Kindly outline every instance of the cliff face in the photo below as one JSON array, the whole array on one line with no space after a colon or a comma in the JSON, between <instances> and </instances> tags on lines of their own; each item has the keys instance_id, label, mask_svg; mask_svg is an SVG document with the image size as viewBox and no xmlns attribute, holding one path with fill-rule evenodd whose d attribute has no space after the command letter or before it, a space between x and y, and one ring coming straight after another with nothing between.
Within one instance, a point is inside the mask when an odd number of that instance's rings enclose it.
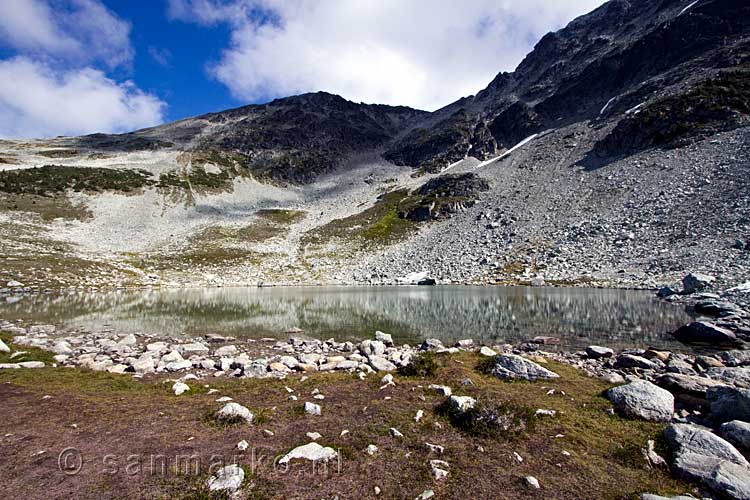
<instances>
[{"instance_id":1,"label":"cliff face","mask_svg":"<svg viewBox=\"0 0 750 500\"><path fill-rule=\"evenodd\" d=\"M750 55L750 4L737 0L703 0L692 3L674 0L612 0L593 12L574 21L560 31L546 35L513 73L501 73L480 93L447 106L430 117L432 124L417 127L387 150L384 156L395 163L436 171L467 155L485 160L511 147L532 134L575 122L592 121L595 125L610 119L619 119L624 112L645 101L649 103L670 95L683 95L723 70L746 70ZM603 150L610 157L629 152L628 148L608 147ZM747 89L737 88L741 99L748 100ZM690 135L697 128L688 124L682 135Z\"/></svg>"}]
</instances>

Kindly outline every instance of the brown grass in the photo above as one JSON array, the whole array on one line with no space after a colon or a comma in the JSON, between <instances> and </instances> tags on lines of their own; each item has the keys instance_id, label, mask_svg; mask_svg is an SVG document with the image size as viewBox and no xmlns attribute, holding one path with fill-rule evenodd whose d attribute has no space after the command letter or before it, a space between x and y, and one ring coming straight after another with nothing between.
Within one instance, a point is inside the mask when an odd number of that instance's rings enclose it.
<instances>
[{"instance_id":1,"label":"brown grass","mask_svg":"<svg viewBox=\"0 0 750 500\"><path fill-rule=\"evenodd\" d=\"M643 491L669 493L687 490L662 471L648 469L639 454L646 441L660 434L661 426L607 415L608 403L600 394L609 386L565 366L549 363L562 378L545 383L506 383L473 369L479 358L471 354L436 357L441 368L428 380L396 376L397 385L380 391L380 376L370 375L364 382L347 373L315 374L303 383L297 374L283 381L250 379L191 381L191 388L208 384L221 392L212 396L198 390L176 398L158 376L139 382L127 376L102 375L73 369L48 369L0 373L0 413L5 431L17 437L4 439L0 465L5 470L4 485L11 498L49 498L62 495L80 498L203 498L200 485L208 474L209 458L214 455L243 464L248 471L246 495L257 499L375 498L373 487L382 488L381 499L413 498L429 487L442 499L514 499L633 499ZM436 411L445 398L426 389L428 383L447 384L458 394L524 407L556 409L557 417L538 419L534 430L515 437L476 437L453 427L448 419ZM172 471L165 474L129 476L122 471L106 477L106 485L96 467L107 452L121 458L127 455L197 453L203 463L197 478ZM340 462L315 470L308 464L294 464L291 472L272 467L272 458L310 441L304 434L315 430L323 435L320 443L340 450ZM219 428L205 423L204 415L221 407L214 399L223 394L265 416L262 424ZM56 453L68 446L80 448L87 461L82 473L66 479L56 469ZM429 473L428 460L438 458L450 463L450 478L435 484ZM324 395L322 416L311 416L297 411L301 404L312 399L314 388ZM535 475L543 485L540 491L529 491L521 481L525 475ZM235 444L245 438L255 450L255 458L237 452ZM439 457L428 451L425 442L445 446L445 453ZM375 457L363 453L369 443L380 448ZM390 426L400 430L405 436L397 440L389 435ZM285 386L293 388L300 400L290 401ZM49 450L45 459L31 456L40 449ZM413 420L418 408L426 413L419 423ZM521 464L513 458L514 451L525 459ZM460 384L469 377L475 385Z\"/></svg>"}]
</instances>

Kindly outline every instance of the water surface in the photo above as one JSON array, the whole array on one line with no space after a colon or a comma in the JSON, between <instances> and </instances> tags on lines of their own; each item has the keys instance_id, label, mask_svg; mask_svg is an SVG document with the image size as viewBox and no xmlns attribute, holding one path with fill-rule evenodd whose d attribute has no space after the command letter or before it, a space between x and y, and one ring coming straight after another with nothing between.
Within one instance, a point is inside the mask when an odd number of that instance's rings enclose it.
<instances>
[{"instance_id":1,"label":"water surface","mask_svg":"<svg viewBox=\"0 0 750 500\"><path fill-rule=\"evenodd\" d=\"M290 329L301 328L307 336L323 339L352 340L371 338L375 330L390 332L398 343L416 343L426 337L437 337L447 342L467 337L486 344L518 342L542 335L560 337L563 348L574 349L596 344L618 348L647 346L678 348L668 333L691 319L682 308L656 300L650 292L621 290L563 288L438 286L434 287L365 287L221 288L121 291L9 297L0 307L0 318L8 320L21 319L89 331L138 332L172 336L199 336L211 333L253 338L268 337L286 338Z\"/></svg>"}]
</instances>

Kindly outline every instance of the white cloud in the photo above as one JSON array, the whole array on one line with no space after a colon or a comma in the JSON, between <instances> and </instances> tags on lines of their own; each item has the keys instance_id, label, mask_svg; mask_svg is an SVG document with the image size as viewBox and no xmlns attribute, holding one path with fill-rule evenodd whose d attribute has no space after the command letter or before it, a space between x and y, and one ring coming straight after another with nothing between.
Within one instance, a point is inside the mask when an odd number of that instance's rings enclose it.
<instances>
[{"instance_id":1,"label":"white cloud","mask_svg":"<svg viewBox=\"0 0 750 500\"><path fill-rule=\"evenodd\" d=\"M432 110L483 89L498 72L513 70L540 37L602 4L605 0L469 0L462 2L451 0L325 0L169 0L169 14L172 18L208 25L226 21L232 28L231 41L220 60L211 64L209 71L238 98L251 101L315 90L326 90L356 101L409 105Z\"/></svg>"},{"instance_id":2,"label":"white cloud","mask_svg":"<svg viewBox=\"0 0 750 500\"><path fill-rule=\"evenodd\" d=\"M108 78L100 71L89 68L63 71L56 71L47 66L24 57L0 61L0 137L47 137L57 135L78 135L96 132L122 132L154 125L162 122L165 104L153 95L145 93L130 82L118 83Z\"/></svg>"},{"instance_id":3,"label":"white cloud","mask_svg":"<svg viewBox=\"0 0 750 500\"><path fill-rule=\"evenodd\" d=\"M48 0L1 0L0 5L0 40L20 53L40 58L59 60L80 64L99 62L111 68L131 63L134 53L129 37L131 27L129 23L119 18L109 10L98 0L70 0L52 3Z\"/></svg>"}]
</instances>

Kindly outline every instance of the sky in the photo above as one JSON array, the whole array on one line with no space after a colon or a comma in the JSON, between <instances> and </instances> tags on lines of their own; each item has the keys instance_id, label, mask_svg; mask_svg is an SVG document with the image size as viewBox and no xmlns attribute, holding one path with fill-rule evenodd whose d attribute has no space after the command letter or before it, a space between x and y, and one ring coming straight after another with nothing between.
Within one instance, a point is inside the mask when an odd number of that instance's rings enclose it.
<instances>
[{"instance_id":1,"label":"sky","mask_svg":"<svg viewBox=\"0 0 750 500\"><path fill-rule=\"evenodd\" d=\"M321 89L357 102L405 105L432 111L484 88L499 71L512 71L545 33L564 27L569 21L600 6L602 0L35 0L0 0L0 137L20 138L130 131L182 118Z\"/></svg>"}]
</instances>

